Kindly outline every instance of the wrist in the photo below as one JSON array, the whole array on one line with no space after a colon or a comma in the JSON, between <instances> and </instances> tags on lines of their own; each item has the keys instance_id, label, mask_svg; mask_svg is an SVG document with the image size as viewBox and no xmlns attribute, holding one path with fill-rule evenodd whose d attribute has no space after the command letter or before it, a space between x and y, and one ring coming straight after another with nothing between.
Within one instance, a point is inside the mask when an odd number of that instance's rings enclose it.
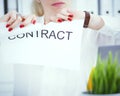
<instances>
[{"instance_id":1,"label":"wrist","mask_svg":"<svg viewBox=\"0 0 120 96\"><path fill-rule=\"evenodd\" d=\"M100 16L96 15L91 15L91 17L89 23L89 28L96 30L98 30L104 26L104 21Z\"/></svg>"}]
</instances>

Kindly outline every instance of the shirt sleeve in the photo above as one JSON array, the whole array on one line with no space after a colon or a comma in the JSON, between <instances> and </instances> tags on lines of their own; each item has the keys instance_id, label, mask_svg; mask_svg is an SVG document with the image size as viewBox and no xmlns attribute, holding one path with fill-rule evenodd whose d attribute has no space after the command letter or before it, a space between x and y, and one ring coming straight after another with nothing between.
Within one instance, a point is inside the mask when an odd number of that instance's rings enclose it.
<instances>
[{"instance_id":1,"label":"shirt sleeve","mask_svg":"<svg viewBox=\"0 0 120 96\"><path fill-rule=\"evenodd\" d=\"M89 33L89 38L92 38L90 39L88 40L94 39L94 40L96 44L96 45L101 46L117 45L120 45L120 31L113 30L113 29L106 25L104 25L101 29L97 30L92 30L88 28L84 28L84 32L87 33Z\"/></svg>"},{"instance_id":2,"label":"shirt sleeve","mask_svg":"<svg viewBox=\"0 0 120 96\"><path fill-rule=\"evenodd\" d=\"M98 46L112 45L120 45L120 32L118 31L113 30L113 29L108 26L104 25L106 26L104 26L99 30L96 31L97 33L97 40L96 38ZM94 31L96 30L92 30Z\"/></svg>"}]
</instances>

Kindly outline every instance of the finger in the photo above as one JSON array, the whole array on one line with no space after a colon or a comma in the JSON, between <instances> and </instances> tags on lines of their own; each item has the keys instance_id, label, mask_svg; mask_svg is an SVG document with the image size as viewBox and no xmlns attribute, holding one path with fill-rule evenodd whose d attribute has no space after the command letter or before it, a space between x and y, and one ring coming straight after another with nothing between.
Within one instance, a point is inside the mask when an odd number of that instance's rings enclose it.
<instances>
[{"instance_id":1,"label":"finger","mask_svg":"<svg viewBox=\"0 0 120 96\"><path fill-rule=\"evenodd\" d=\"M63 10L60 12L64 15L70 17L68 18L73 18L74 17L73 13L74 15L74 11L70 9L65 9L67 10Z\"/></svg>"},{"instance_id":2,"label":"finger","mask_svg":"<svg viewBox=\"0 0 120 96\"><path fill-rule=\"evenodd\" d=\"M45 20L44 23L44 25L49 24L47 23L52 22L52 20L48 19L50 20Z\"/></svg>"},{"instance_id":3,"label":"finger","mask_svg":"<svg viewBox=\"0 0 120 96\"><path fill-rule=\"evenodd\" d=\"M13 29L14 28L22 21L21 17L17 17L17 18L12 24L7 27L9 32L11 32Z\"/></svg>"},{"instance_id":4,"label":"finger","mask_svg":"<svg viewBox=\"0 0 120 96\"><path fill-rule=\"evenodd\" d=\"M67 9L63 10L62 9L60 13L65 16L68 16L69 15L69 11L68 13Z\"/></svg>"},{"instance_id":5,"label":"finger","mask_svg":"<svg viewBox=\"0 0 120 96\"><path fill-rule=\"evenodd\" d=\"M33 24L34 23L35 25L36 21L36 16L34 15L30 15L32 16L24 16L23 19L24 19L20 26L20 28L21 28L28 25L28 24L32 23Z\"/></svg>"},{"instance_id":6,"label":"finger","mask_svg":"<svg viewBox=\"0 0 120 96\"><path fill-rule=\"evenodd\" d=\"M17 11L16 13L16 11L12 11L8 12L6 15L5 13L4 20L6 22L8 22L9 21L11 17L16 16Z\"/></svg>"},{"instance_id":7,"label":"finger","mask_svg":"<svg viewBox=\"0 0 120 96\"><path fill-rule=\"evenodd\" d=\"M13 24L11 23L15 22L16 18L17 20L17 14L16 16L17 12L16 11L12 11L7 14L6 15L6 19L8 23L9 24Z\"/></svg>"},{"instance_id":8,"label":"finger","mask_svg":"<svg viewBox=\"0 0 120 96\"><path fill-rule=\"evenodd\" d=\"M61 18L66 21L72 21L73 19L73 12L72 14L73 11L69 9L65 9L63 10L58 14L57 15L58 18Z\"/></svg>"},{"instance_id":9,"label":"finger","mask_svg":"<svg viewBox=\"0 0 120 96\"><path fill-rule=\"evenodd\" d=\"M32 21L31 20L32 24L35 24L36 22L36 18L37 20L36 16L33 16Z\"/></svg>"},{"instance_id":10,"label":"finger","mask_svg":"<svg viewBox=\"0 0 120 96\"><path fill-rule=\"evenodd\" d=\"M13 22L10 26L10 28L15 28L19 23L20 25L20 23L22 20L23 19L19 17L14 21L16 22Z\"/></svg>"},{"instance_id":11,"label":"finger","mask_svg":"<svg viewBox=\"0 0 120 96\"><path fill-rule=\"evenodd\" d=\"M17 25L22 21L21 15L17 14L16 15L15 19L16 17L16 19L12 21L9 20L7 26L6 24L6 28L10 28L8 27L13 28ZM11 17L11 19L12 19L12 18ZM11 22L11 23L10 24L10 22Z\"/></svg>"},{"instance_id":12,"label":"finger","mask_svg":"<svg viewBox=\"0 0 120 96\"><path fill-rule=\"evenodd\" d=\"M51 18L50 16L49 22L51 22L60 23L64 21L62 18L56 16L52 16Z\"/></svg>"},{"instance_id":13,"label":"finger","mask_svg":"<svg viewBox=\"0 0 120 96\"><path fill-rule=\"evenodd\" d=\"M57 17L62 19L62 21L68 21L72 21L73 19L72 15L67 15L69 16L65 15L67 16L60 14L58 14ZM60 19L57 21L61 21Z\"/></svg>"},{"instance_id":14,"label":"finger","mask_svg":"<svg viewBox=\"0 0 120 96\"><path fill-rule=\"evenodd\" d=\"M49 18L45 20L45 24L48 24L50 22L56 22L56 17L54 16L53 16L49 17Z\"/></svg>"},{"instance_id":15,"label":"finger","mask_svg":"<svg viewBox=\"0 0 120 96\"><path fill-rule=\"evenodd\" d=\"M57 14L57 18L60 19L60 18L64 20L62 21L66 21L68 17L69 16L66 16L62 14Z\"/></svg>"},{"instance_id":16,"label":"finger","mask_svg":"<svg viewBox=\"0 0 120 96\"><path fill-rule=\"evenodd\" d=\"M15 23L16 18L17 19L16 15L12 15L14 16L10 16L9 20L6 22L11 25L14 21Z\"/></svg>"},{"instance_id":17,"label":"finger","mask_svg":"<svg viewBox=\"0 0 120 96\"><path fill-rule=\"evenodd\" d=\"M69 13L73 13L75 11L72 9L67 9L68 14Z\"/></svg>"}]
</instances>

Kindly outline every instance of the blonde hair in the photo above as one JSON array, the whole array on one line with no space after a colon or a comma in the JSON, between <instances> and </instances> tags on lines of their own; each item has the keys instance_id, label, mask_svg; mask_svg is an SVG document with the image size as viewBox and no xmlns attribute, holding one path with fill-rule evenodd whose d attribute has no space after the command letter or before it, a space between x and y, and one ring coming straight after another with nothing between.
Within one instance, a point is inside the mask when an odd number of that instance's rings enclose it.
<instances>
[{"instance_id":1,"label":"blonde hair","mask_svg":"<svg viewBox=\"0 0 120 96\"><path fill-rule=\"evenodd\" d=\"M33 0L32 5L32 11L35 15L39 16L43 16L44 14L43 8L41 3L38 3L37 0Z\"/></svg>"}]
</instances>

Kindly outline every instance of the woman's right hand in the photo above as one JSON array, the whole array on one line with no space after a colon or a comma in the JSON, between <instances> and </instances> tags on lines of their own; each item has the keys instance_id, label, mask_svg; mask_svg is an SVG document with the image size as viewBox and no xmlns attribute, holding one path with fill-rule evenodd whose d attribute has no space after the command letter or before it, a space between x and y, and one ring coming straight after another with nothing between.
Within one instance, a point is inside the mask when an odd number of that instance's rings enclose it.
<instances>
[{"instance_id":1,"label":"woman's right hand","mask_svg":"<svg viewBox=\"0 0 120 96\"><path fill-rule=\"evenodd\" d=\"M20 24L20 26L18 27L22 28L26 26L31 23L34 24L36 23L36 16L34 15L23 16L19 14L15 11L11 11L9 12L0 18L0 22L7 22L6 27L7 29L8 27L8 31L12 31L16 26Z\"/></svg>"}]
</instances>

